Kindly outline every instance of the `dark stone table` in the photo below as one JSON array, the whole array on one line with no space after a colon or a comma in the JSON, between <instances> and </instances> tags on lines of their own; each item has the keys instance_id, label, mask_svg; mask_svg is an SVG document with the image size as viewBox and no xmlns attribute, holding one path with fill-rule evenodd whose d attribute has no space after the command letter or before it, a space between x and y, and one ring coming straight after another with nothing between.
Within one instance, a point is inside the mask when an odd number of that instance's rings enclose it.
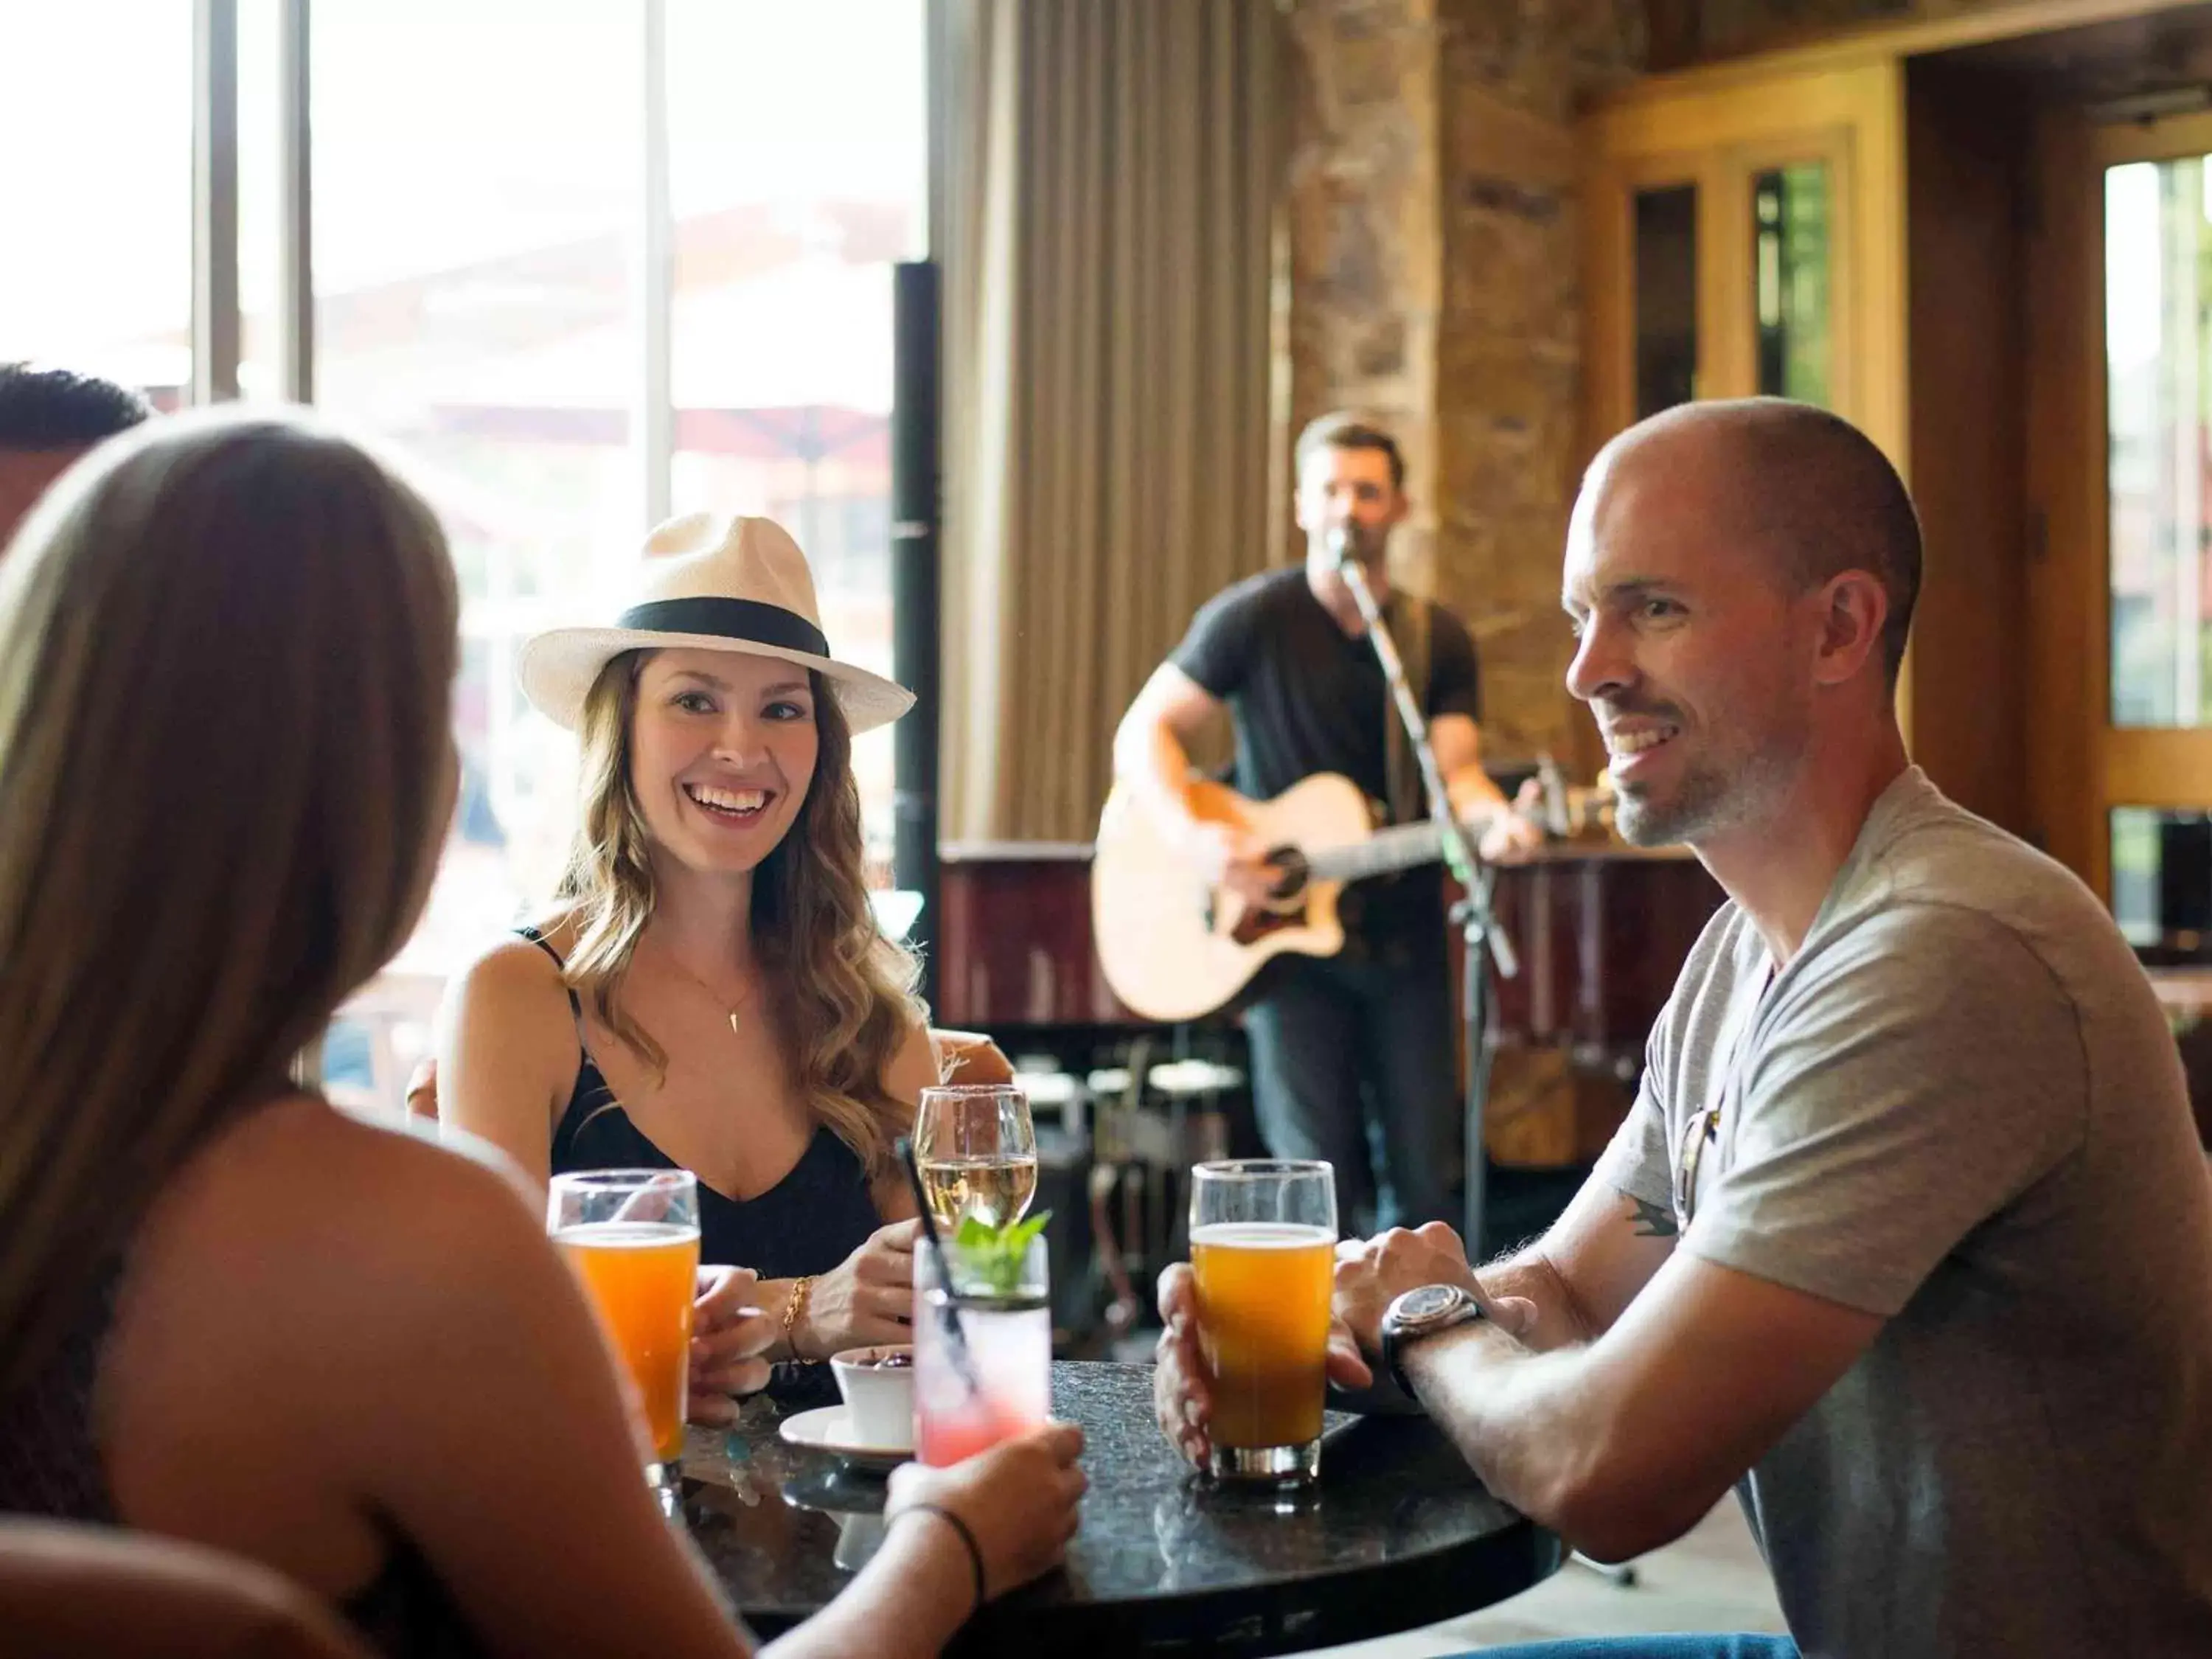
<instances>
[{"instance_id":1,"label":"dark stone table","mask_svg":"<svg viewBox=\"0 0 2212 1659\"><path fill-rule=\"evenodd\" d=\"M1559 1541L1486 1493L1443 1436L1424 1419L1328 1419L1321 1481L1312 1492L1281 1498L1210 1486L1188 1470L1152 1422L1150 1367L1060 1361L1053 1366L1054 1412L1085 1428L1091 1490L1064 1569L984 1608L951 1651L1062 1658L1150 1650L1262 1656L1332 1645L1435 1622L1489 1605L1532 1586L1560 1565ZM757 1398L729 1431L693 1429L684 1466L683 1520L750 1626L764 1636L780 1633L830 1600L881 1541L884 1480L778 1437L781 1407Z\"/></svg>"}]
</instances>

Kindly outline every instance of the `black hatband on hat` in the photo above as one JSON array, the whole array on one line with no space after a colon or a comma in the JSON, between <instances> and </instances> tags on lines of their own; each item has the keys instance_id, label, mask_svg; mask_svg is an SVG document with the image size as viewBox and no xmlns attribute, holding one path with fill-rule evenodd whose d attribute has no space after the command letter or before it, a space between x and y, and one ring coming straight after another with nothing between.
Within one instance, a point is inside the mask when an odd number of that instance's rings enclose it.
<instances>
[{"instance_id":1,"label":"black hatband on hat","mask_svg":"<svg viewBox=\"0 0 2212 1659\"><path fill-rule=\"evenodd\" d=\"M623 611L616 625L623 629L722 637L799 652L826 659L830 655L825 635L804 617L783 607L760 601L720 597L702 597L646 602Z\"/></svg>"}]
</instances>

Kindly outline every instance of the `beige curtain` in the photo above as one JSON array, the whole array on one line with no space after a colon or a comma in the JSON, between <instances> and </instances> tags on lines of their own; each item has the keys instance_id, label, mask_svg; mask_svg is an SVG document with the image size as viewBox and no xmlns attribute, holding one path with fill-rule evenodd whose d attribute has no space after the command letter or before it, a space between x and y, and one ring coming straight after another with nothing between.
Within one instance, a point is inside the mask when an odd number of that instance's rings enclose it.
<instances>
[{"instance_id":1,"label":"beige curtain","mask_svg":"<svg viewBox=\"0 0 2212 1659\"><path fill-rule=\"evenodd\" d=\"M943 832L946 841L1089 839L1110 780L1109 738L1122 709L1205 599L1281 547L1282 422L1271 393L1283 53L1274 0L945 0L939 13L943 172L938 238L945 299Z\"/></svg>"}]
</instances>

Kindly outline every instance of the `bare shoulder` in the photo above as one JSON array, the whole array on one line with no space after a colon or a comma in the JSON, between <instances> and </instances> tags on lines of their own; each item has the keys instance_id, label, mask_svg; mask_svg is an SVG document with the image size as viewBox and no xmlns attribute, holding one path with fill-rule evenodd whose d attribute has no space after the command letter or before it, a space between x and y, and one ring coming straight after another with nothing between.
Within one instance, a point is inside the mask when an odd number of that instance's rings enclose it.
<instances>
[{"instance_id":1,"label":"bare shoulder","mask_svg":"<svg viewBox=\"0 0 2212 1659\"><path fill-rule=\"evenodd\" d=\"M565 1030L570 1024L568 989L561 968L540 945L517 935L506 935L489 944L448 983L447 1003L477 1017L488 1014L504 1019L553 1017Z\"/></svg>"},{"instance_id":2,"label":"bare shoulder","mask_svg":"<svg viewBox=\"0 0 2212 1659\"><path fill-rule=\"evenodd\" d=\"M520 1176L499 1153L442 1146L426 1131L371 1124L304 1094L263 1106L206 1145L163 1190L134 1249L128 1316L135 1376L194 1381L198 1398L250 1399L259 1413L301 1413L307 1401L359 1400L410 1364L425 1332L484 1297L524 1293L536 1273L530 1254L545 1252L542 1220Z\"/></svg>"},{"instance_id":3,"label":"bare shoulder","mask_svg":"<svg viewBox=\"0 0 2212 1659\"><path fill-rule=\"evenodd\" d=\"M485 1120L486 1092L517 1112L530 1105L514 1128L526 1127L532 1143L540 1131L534 1111L564 1096L574 1077L579 1053L574 1006L560 967L544 948L520 936L507 936L489 945L448 983L440 1016L440 1115L450 1119L457 1104L465 1109L464 1121L482 1131L508 1121L508 1110L495 1107Z\"/></svg>"},{"instance_id":4,"label":"bare shoulder","mask_svg":"<svg viewBox=\"0 0 2212 1659\"><path fill-rule=\"evenodd\" d=\"M301 1230L296 1244L345 1239L356 1261L390 1252L389 1261L419 1249L426 1236L481 1237L514 1220L530 1225L537 1200L513 1162L495 1148L471 1137L449 1139L416 1121L389 1125L355 1115L311 1097L299 1097L264 1109L224 1137L217 1156L203 1156L191 1173L212 1187L238 1189L208 1193L228 1207L250 1202L264 1222L288 1222ZM278 1200L278 1193L297 1193L297 1200Z\"/></svg>"}]
</instances>

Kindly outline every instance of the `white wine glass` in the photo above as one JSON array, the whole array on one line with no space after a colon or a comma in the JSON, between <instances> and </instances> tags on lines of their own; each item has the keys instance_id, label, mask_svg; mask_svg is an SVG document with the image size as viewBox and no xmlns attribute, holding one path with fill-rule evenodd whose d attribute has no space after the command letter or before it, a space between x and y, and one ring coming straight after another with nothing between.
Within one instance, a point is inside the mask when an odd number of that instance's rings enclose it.
<instances>
[{"instance_id":1,"label":"white wine glass","mask_svg":"<svg viewBox=\"0 0 2212 1659\"><path fill-rule=\"evenodd\" d=\"M937 1085L921 1091L913 1140L924 1192L938 1225L950 1235L971 1214L995 1229L1021 1218L1034 1199L1037 1177L1036 1146L1030 1103L1021 1089L1007 1085Z\"/></svg>"}]
</instances>

